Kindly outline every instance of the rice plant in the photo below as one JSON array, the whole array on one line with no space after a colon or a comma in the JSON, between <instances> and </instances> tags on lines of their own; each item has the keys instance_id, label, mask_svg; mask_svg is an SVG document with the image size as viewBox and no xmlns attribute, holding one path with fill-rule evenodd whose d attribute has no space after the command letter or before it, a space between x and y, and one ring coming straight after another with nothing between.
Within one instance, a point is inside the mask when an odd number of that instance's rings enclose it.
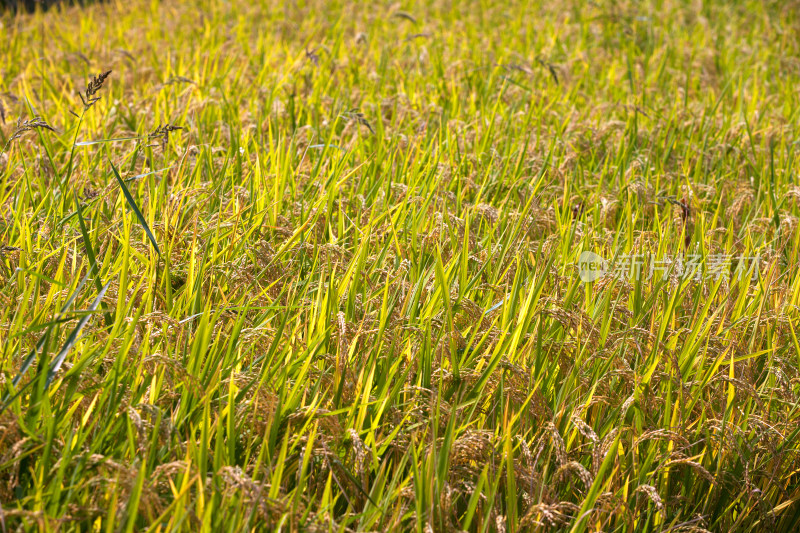
<instances>
[{"instance_id":1,"label":"rice plant","mask_svg":"<svg viewBox=\"0 0 800 533\"><path fill-rule=\"evenodd\" d=\"M493 531L795 531L800 529L800 270L800 188L796 167L800 71L800 12L796 2L562 1L357 3L341 1L132 1L0 14L0 528L4 531Z\"/></svg>"}]
</instances>

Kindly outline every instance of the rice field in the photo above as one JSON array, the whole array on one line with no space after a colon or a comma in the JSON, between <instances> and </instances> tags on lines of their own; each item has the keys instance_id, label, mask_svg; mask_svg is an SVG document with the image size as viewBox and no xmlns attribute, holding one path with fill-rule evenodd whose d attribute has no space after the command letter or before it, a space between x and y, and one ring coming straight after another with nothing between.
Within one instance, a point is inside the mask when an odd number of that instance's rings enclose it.
<instances>
[{"instance_id":1,"label":"rice field","mask_svg":"<svg viewBox=\"0 0 800 533\"><path fill-rule=\"evenodd\" d=\"M383 2L240 0L113 1L0 16L0 527L1 531L189 532L258 531L568 532L800 531L800 178L796 156L800 135L800 3L792 1L552 0Z\"/></svg>"}]
</instances>

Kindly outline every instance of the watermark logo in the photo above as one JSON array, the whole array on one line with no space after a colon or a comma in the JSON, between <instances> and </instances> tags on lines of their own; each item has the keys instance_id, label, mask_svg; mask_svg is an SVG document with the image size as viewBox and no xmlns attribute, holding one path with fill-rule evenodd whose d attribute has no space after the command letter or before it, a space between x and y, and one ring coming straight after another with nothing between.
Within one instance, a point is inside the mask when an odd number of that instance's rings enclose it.
<instances>
[{"instance_id":1,"label":"watermark logo","mask_svg":"<svg viewBox=\"0 0 800 533\"><path fill-rule=\"evenodd\" d=\"M604 276L608 267L608 263L599 255L590 251L585 251L581 253L578 262L580 279L586 283L592 282Z\"/></svg>"},{"instance_id":2,"label":"watermark logo","mask_svg":"<svg viewBox=\"0 0 800 533\"><path fill-rule=\"evenodd\" d=\"M691 279L696 281L709 280L718 281L721 277L726 280L759 279L761 260L761 256L736 256L721 254L711 254L704 256L697 254L682 255L677 257L657 257L653 254L625 254L617 257L611 263L598 254L590 251L585 251L580 254L578 261L579 278L587 284L605 277L628 280L650 280L656 278L665 279L671 275L684 279Z\"/></svg>"}]
</instances>

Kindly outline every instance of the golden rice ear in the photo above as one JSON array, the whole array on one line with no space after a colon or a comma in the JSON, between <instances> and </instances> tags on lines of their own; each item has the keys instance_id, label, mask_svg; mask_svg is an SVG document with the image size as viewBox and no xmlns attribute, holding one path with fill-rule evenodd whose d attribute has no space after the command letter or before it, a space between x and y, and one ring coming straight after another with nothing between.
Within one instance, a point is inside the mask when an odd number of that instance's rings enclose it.
<instances>
[{"instance_id":1,"label":"golden rice ear","mask_svg":"<svg viewBox=\"0 0 800 533\"><path fill-rule=\"evenodd\" d=\"M643 484L638 487L634 492L644 494L655 506L657 510L661 510L664 506L661 498L656 489L651 485Z\"/></svg>"}]
</instances>

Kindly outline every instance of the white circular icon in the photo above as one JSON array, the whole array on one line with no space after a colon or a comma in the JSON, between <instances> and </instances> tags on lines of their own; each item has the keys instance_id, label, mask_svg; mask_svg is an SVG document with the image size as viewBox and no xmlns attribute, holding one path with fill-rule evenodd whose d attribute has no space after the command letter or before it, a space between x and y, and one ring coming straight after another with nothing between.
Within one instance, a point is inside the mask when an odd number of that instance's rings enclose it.
<instances>
[{"instance_id":1,"label":"white circular icon","mask_svg":"<svg viewBox=\"0 0 800 533\"><path fill-rule=\"evenodd\" d=\"M585 251L580 254L578 262L580 279L587 283L592 282L600 278L605 274L607 267L607 262L599 255L590 251Z\"/></svg>"}]
</instances>

